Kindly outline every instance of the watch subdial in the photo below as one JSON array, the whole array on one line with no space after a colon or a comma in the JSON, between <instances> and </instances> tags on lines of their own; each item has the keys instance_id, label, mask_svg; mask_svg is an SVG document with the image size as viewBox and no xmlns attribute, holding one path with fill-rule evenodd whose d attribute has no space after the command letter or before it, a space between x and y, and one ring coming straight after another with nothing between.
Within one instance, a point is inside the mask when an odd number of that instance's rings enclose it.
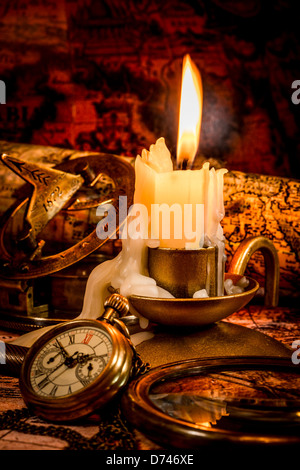
<instances>
[{"instance_id":1,"label":"watch subdial","mask_svg":"<svg viewBox=\"0 0 300 470\"><path fill-rule=\"evenodd\" d=\"M106 366L106 362L103 357L97 356L87 360L85 363L77 365L76 371L76 375L80 382L85 386L95 380L101 373Z\"/></svg>"},{"instance_id":2,"label":"watch subdial","mask_svg":"<svg viewBox=\"0 0 300 470\"><path fill-rule=\"evenodd\" d=\"M38 359L37 365L37 369L41 371L42 372L47 373L51 370L57 367L65 361L64 357L62 353L57 351L57 348L49 350L48 350L42 353Z\"/></svg>"}]
</instances>

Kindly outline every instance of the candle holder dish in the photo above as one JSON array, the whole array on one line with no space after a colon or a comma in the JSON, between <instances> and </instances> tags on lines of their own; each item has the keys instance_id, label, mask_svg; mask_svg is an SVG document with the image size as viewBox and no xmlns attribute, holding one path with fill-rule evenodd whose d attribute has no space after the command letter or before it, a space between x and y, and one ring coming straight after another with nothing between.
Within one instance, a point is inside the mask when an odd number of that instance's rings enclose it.
<instances>
[{"instance_id":1,"label":"candle holder dish","mask_svg":"<svg viewBox=\"0 0 300 470\"><path fill-rule=\"evenodd\" d=\"M134 309L144 317L155 323L173 326L197 326L210 324L223 319L245 306L253 298L259 287L258 281L248 277L249 284L245 291L239 294L200 298L155 298L133 295L129 299ZM235 284L244 276L232 274L225 274L225 279L231 278Z\"/></svg>"},{"instance_id":2,"label":"candle holder dish","mask_svg":"<svg viewBox=\"0 0 300 470\"><path fill-rule=\"evenodd\" d=\"M133 295L128 298L133 307L138 313L152 322L165 325L176 326L199 326L211 324L227 317L242 308L249 303L256 293L259 288L258 282L250 277L246 276L249 283L243 292L237 294L200 298L154 298L143 296ZM265 284L265 304L271 306L276 306L278 301L279 273L279 264L277 252L272 242L264 237L251 237L242 242L235 254L230 265L229 272L225 273L225 279L232 279L234 285L243 277L249 260L255 251L261 251L264 257L266 277Z\"/></svg>"}]
</instances>

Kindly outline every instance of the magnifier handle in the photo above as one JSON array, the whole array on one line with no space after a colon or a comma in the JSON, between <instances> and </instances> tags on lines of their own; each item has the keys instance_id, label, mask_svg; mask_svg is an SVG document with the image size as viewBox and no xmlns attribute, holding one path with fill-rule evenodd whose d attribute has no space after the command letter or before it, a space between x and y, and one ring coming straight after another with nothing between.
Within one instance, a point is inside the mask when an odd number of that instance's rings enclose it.
<instances>
[{"instance_id":1,"label":"magnifier handle","mask_svg":"<svg viewBox=\"0 0 300 470\"><path fill-rule=\"evenodd\" d=\"M29 348L23 346L19 346L7 343L0 342L0 375L5 375L10 376L19 377L21 367L25 356Z\"/></svg>"}]
</instances>

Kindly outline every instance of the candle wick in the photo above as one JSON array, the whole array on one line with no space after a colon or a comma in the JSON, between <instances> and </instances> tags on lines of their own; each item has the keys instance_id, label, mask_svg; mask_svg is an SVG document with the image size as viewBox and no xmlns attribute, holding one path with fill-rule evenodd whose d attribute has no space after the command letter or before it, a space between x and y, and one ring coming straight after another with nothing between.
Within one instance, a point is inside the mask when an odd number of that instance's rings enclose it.
<instances>
[{"instance_id":1,"label":"candle wick","mask_svg":"<svg viewBox=\"0 0 300 470\"><path fill-rule=\"evenodd\" d=\"M189 160L187 159L183 159L178 163L177 167L178 165L178 169L182 170L186 170L188 167Z\"/></svg>"}]
</instances>

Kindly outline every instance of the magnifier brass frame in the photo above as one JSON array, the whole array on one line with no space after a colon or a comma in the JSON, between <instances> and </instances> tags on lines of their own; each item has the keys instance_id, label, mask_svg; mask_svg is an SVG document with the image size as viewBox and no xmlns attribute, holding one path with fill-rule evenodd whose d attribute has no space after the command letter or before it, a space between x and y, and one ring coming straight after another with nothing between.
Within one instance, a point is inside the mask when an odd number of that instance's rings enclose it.
<instances>
[{"instance_id":1,"label":"magnifier brass frame","mask_svg":"<svg viewBox=\"0 0 300 470\"><path fill-rule=\"evenodd\" d=\"M157 385L168 380L201 374L229 370L267 370L300 373L300 369L292 363L290 359L284 358L256 357L225 357L217 358L196 359L169 364L156 368L131 383L122 399L122 409L129 422L155 442L167 447L190 448L219 444L232 445L257 445L261 446L266 445L270 446L287 445L291 446L300 444L299 427L297 435L269 435L249 433L245 433L217 428L208 428L200 424L196 424L171 417L159 409L150 399L151 390ZM289 415L300 427L300 401L296 401L297 408L289 411ZM268 411L268 416L272 419L272 412ZM248 416L251 417L251 409Z\"/></svg>"}]
</instances>

